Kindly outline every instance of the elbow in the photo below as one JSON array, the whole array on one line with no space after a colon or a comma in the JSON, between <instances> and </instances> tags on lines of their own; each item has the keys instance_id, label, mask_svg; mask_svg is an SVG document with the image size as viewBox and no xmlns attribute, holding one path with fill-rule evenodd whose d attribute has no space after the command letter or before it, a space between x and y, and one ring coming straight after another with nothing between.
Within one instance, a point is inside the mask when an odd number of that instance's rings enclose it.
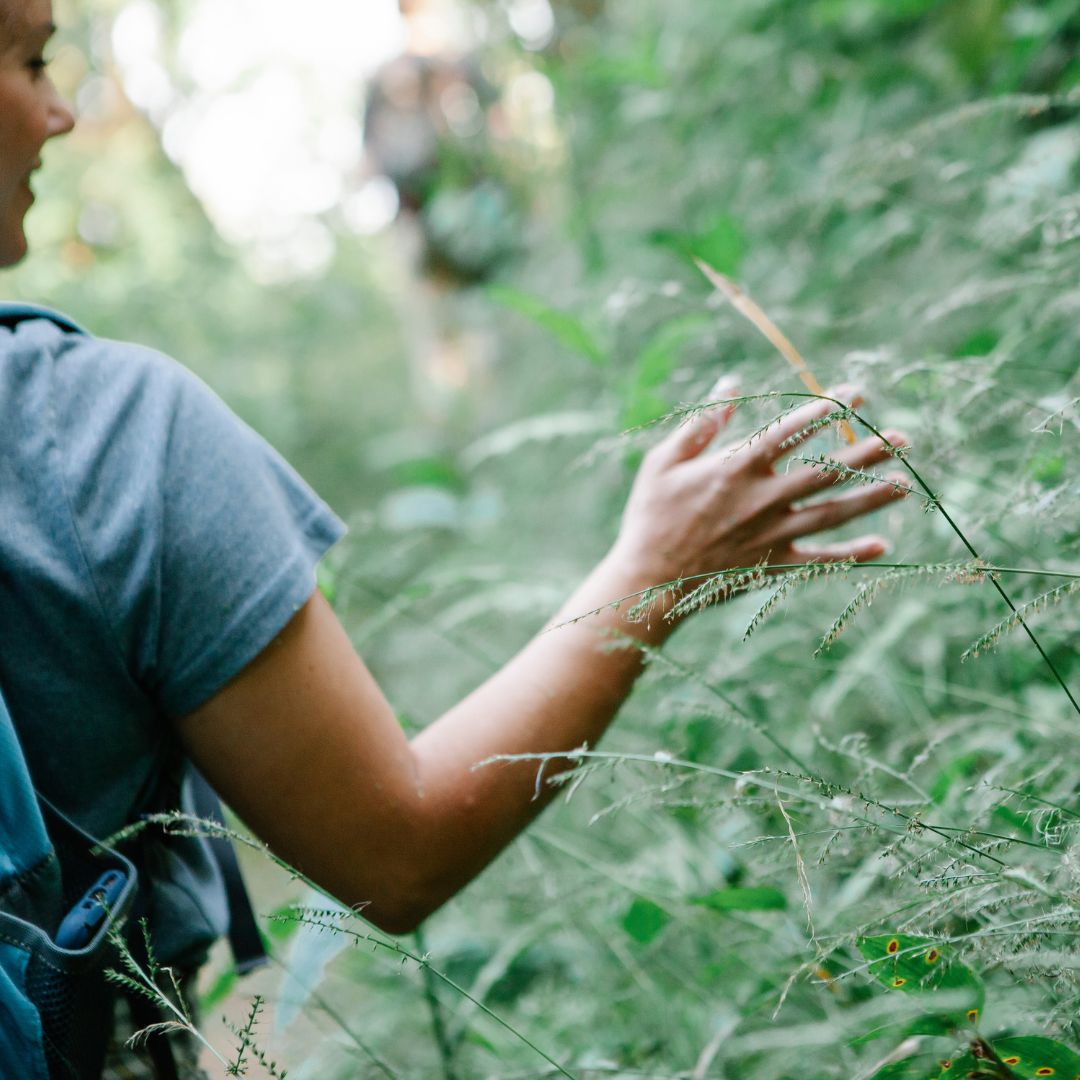
<instances>
[{"instance_id":1,"label":"elbow","mask_svg":"<svg viewBox=\"0 0 1080 1080\"><path fill-rule=\"evenodd\" d=\"M405 936L418 930L422 924L447 898L442 895L436 896L425 888L416 887L392 888L385 885L374 894L370 894L361 901L352 905L366 921L380 931L392 936Z\"/></svg>"},{"instance_id":2,"label":"elbow","mask_svg":"<svg viewBox=\"0 0 1080 1080\"><path fill-rule=\"evenodd\" d=\"M417 932L427 914L416 910L390 908L383 905L369 905L363 912L363 917L378 930L390 936L398 937Z\"/></svg>"}]
</instances>

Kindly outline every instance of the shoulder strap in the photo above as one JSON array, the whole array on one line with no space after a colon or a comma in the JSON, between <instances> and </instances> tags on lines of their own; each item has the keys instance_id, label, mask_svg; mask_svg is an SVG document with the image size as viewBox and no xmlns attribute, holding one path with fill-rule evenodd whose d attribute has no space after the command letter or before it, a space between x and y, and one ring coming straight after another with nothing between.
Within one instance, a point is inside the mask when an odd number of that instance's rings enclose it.
<instances>
[{"instance_id":1,"label":"shoulder strap","mask_svg":"<svg viewBox=\"0 0 1080 1080\"><path fill-rule=\"evenodd\" d=\"M88 334L83 328L66 316L42 306L25 303L0 302L0 325L13 328L22 322L38 319L45 319L55 323L66 331L81 334Z\"/></svg>"},{"instance_id":2,"label":"shoulder strap","mask_svg":"<svg viewBox=\"0 0 1080 1080\"><path fill-rule=\"evenodd\" d=\"M243 975L258 969L268 963L267 951L260 932L232 842L224 837L211 837L209 843L221 871L226 891L229 914L229 941L238 975ZM207 780L193 768L190 775L190 794L192 808L199 817L225 825L221 801Z\"/></svg>"},{"instance_id":3,"label":"shoulder strap","mask_svg":"<svg viewBox=\"0 0 1080 1080\"><path fill-rule=\"evenodd\" d=\"M18 1076L40 1080L58 1076L100 1075L111 1012L111 996L102 970L115 962L110 931L122 924L134 898L137 877L131 863L82 832L36 794L10 714L0 696L0 1059L8 1076L7 1067L18 1068Z\"/></svg>"}]
</instances>

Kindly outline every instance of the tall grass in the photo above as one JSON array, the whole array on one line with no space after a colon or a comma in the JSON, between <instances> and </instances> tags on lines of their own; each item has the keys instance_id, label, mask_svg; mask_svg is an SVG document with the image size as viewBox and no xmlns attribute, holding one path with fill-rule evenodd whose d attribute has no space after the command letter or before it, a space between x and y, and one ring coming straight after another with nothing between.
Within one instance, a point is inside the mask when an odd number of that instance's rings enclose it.
<instances>
[{"instance_id":1,"label":"tall grass","mask_svg":"<svg viewBox=\"0 0 1080 1080\"><path fill-rule=\"evenodd\" d=\"M372 326L372 355L404 352L372 265L380 249L347 242L333 276L266 310L242 282L209 297L206 336L172 310L176 268L160 280L107 254L109 274L78 285L25 269L25 292L59 303L98 328L131 335L122 271L160 301L135 312L161 345L201 365L353 522L352 537L326 568L340 615L410 730L439 714L523 643L612 539L634 467L660 419L699 406L721 373L735 376L745 397L731 438L749 438L801 390L787 364L702 281L694 256L742 284L797 344L824 386L855 381L867 396L859 421L909 432L913 495L875 522L894 548L878 566L740 573L682 585L683 604L702 608L656 656L603 747L584 748L559 801L483 878L429 922L422 945L343 947L353 939L282 910L269 931L288 974L261 988L273 1007L286 992L305 1007L284 1031L254 1028L293 1077L669 1077L738 1080L850 1080L905 1052L944 1057L963 1044L1042 1034L1080 1048L1076 600L1080 530L1077 475L1080 331L1080 101L1075 4L988 0L785 0L565 2L555 4L561 38L545 52L523 50L498 4L488 2L485 62L496 79L535 70L551 81L560 143L546 156L524 158L511 146L503 166L533 202L524 255L491 290L469 289L441 300L459 326L493 336L495 361L462 391L458 409L419 449L403 452L394 432L416 433L401 395L353 345ZM927 999L886 986L867 948L896 938L911 957L937 949L984 990L975 1028L929 1035ZM834 438L825 428L790 454L830 469ZM232 282L203 232L203 272ZM282 410L250 373L296 390ZM214 368L225 341L236 366Z\"/></svg>"},{"instance_id":2,"label":"tall grass","mask_svg":"<svg viewBox=\"0 0 1080 1080\"><path fill-rule=\"evenodd\" d=\"M1075 585L1077 542L1075 248L1076 96L1056 58L1075 29L1061 11L1043 13L1044 36L1025 37L1019 5L984 6L985 31L973 31L977 5L682 4L655 13L638 4L611 5L602 24L575 28L567 58L539 60L554 84L575 170L549 231L514 275L512 287L537 301L497 316L506 359L486 408L492 431L533 416L530 438L472 468L468 490L499 492L503 516L464 527L455 541L415 535L418 559L400 569L407 593L371 654L407 716L430 717L482 672L458 645L503 655L543 616L548 597L603 550L650 421L704 397L719 373L733 373L746 394L793 394L792 373L735 313L714 303L686 253L713 260L775 317L825 383L856 380L867 392L863 421L907 429L917 498L887 510L879 524L894 546L882 566L766 578L746 567L736 591L721 579L696 584L702 610L653 662L604 749L584 749L563 801L482 880L433 922L428 936L435 960L509 969L508 953L539 973L508 995L513 1016L535 1019L575 1074L793 1078L860 1077L904 1044L926 1003L878 983L858 942L893 933L938 942L986 986L979 1038L1046 1034L1078 1047L1076 961ZM484 1026L457 1054L463 1075L540 1075ZM636 433L593 443L558 420L588 410ZM398 1048L419 1020L397 995L378 1014ZM406 679L418 655L459 675L421 689ZM781 405L745 403L734 438L749 437ZM827 465L833 446L826 432L792 453ZM346 585L345 615L362 628L372 603ZM947 1056L964 1036L921 1036L923 1052ZM363 579L365 537L341 574ZM423 1054L403 1053L404 1073L423 1074ZM368 1005L379 992L348 985Z\"/></svg>"}]
</instances>

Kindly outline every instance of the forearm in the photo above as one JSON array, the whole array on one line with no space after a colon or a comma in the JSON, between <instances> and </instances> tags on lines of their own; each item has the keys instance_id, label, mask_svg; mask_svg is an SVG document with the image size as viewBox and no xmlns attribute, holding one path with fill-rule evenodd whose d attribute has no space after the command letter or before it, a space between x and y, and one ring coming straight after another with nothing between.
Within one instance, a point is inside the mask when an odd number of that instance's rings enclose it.
<instances>
[{"instance_id":1,"label":"forearm","mask_svg":"<svg viewBox=\"0 0 1080 1080\"><path fill-rule=\"evenodd\" d=\"M546 768L548 776L563 766L558 756L600 738L641 671L640 651L611 641L618 632L658 646L672 629L660 614L636 624L608 605L676 575L777 563L874 558L884 547L871 536L817 548L794 546L797 538L855 518L896 497L897 485L873 486L808 504L805 500L831 486L833 479L810 467L781 474L773 468L802 428L825 415L829 403L815 403L783 418L764 435L726 454L703 455L718 418L709 414L673 433L648 454L638 475L615 550L593 572L542 633L490 680L409 744L382 692L326 603L316 592L270 645L212 698L177 723L179 732L194 760L246 822L282 856L349 904L366 904L373 921L391 931L407 931L479 872L539 812L552 788L537 781L539 755L556 755ZM836 455L845 468L861 469L887 458L890 448L878 440L867 440ZM529 760L478 764L494 757L531 756Z\"/></svg>"},{"instance_id":2,"label":"forearm","mask_svg":"<svg viewBox=\"0 0 1080 1080\"><path fill-rule=\"evenodd\" d=\"M637 648L618 647L618 636L628 636L650 645L660 645L672 629L662 616L641 622L629 622L625 613L632 601L613 611L611 602L652 585L616 554L611 554L594 570L543 631L495 675L412 741L423 810L418 853L429 872L424 886L426 906L435 907L473 877L537 815L553 793L553 786L538 780L540 761L496 762L477 768L478 763L495 756L555 754L598 742L632 687L643 665ZM542 767L546 777L569 767L571 762L555 760ZM567 622L595 609L602 609L578 622Z\"/></svg>"}]
</instances>

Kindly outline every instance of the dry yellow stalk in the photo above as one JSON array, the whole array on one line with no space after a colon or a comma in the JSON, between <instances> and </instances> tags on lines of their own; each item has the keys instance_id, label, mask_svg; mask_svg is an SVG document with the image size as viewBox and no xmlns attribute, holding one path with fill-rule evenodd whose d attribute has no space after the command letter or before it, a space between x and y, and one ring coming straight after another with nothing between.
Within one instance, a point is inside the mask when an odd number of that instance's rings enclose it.
<instances>
[{"instance_id":1,"label":"dry yellow stalk","mask_svg":"<svg viewBox=\"0 0 1080 1080\"><path fill-rule=\"evenodd\" d=\"M813 375L802 356L791 342L756 303L738 286L703 260L695 257L696 265L713 286L720 293L773 344L795 369L803 383L811 393L824 396L825 392ZM847 421L841 420L838 426L843 437L850 445L856 442L855 432Z\"/></svg>"}]
</instances>

